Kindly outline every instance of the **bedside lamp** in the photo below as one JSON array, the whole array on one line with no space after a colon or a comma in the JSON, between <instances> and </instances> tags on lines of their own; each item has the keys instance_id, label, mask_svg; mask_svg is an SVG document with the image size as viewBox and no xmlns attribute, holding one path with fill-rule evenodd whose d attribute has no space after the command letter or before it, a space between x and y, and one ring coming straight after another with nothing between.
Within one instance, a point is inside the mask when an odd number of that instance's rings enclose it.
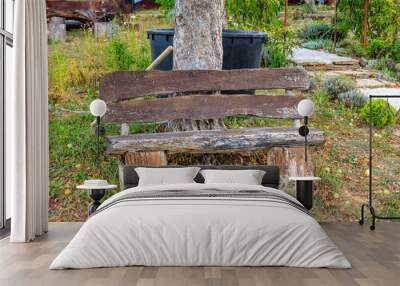
<instances>
[{"instance_id":1,"label":"bedside lamp","mask_svg":"<svg viewBox=\"0 0 400 286\"><path fill-rule=\"evenodd\" d=\"M298 112L303 118L304 116L304 125L299 128L299 134L304 137L305 137L305 162L309 161L308 160L307 157L307 146L308 144L307 137L309 133L308 124L308 118L311 117L314 112L314 104L311 100L307 99L303 99L305 100L300 101L297 107Z\"/></svg>"},{"instance_id":2,"label":"bedside lamp","mask_svg":"<svg viewBox=\"0 0 400 286\"><path fill-rule=\"evenodd\" d=\"M104 101L100 99L95 99L97 100L92 101L90 105L90 111L92 115L96 117L96 126L97 146L97 162L99 162L100 136L103 136L105 133L105 129L101 125L101 119L105 114L107 110L107 106L105 102Z\"/></svg>"}]
</instances>

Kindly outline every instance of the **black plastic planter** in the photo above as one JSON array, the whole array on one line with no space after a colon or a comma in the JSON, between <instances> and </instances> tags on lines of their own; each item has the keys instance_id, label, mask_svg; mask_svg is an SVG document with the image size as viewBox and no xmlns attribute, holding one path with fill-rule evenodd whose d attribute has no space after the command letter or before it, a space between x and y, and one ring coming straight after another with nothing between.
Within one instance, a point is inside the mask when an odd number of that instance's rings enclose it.
<instances>
[{"instance_id":1,"label":"black plastic planter","mask_svg":"<svg viewBox=\"0 0 400 286\"><path fill-rule=\"evenodd\" d=\"M228 30L223 30L223 50L224 54L223 61L223 69L227 70L232 69L255 68L260 68L262 47L267 37L265 33L250 31ZM152 58L154 60L169 46L173 44L174 29L152 29L147 31L149 41L150 39ZM172 54L161 62L157 69L162 70L171 70L173 66L173 57Z\"/></svg>"}]
</instances>

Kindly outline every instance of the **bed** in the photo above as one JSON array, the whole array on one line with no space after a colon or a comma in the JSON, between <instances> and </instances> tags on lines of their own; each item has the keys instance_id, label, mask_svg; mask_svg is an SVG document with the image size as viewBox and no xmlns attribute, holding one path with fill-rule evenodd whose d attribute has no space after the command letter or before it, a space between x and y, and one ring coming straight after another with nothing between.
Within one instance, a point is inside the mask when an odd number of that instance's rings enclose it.
<instances>
[{"instance_id":1,"label":"bed","mask_svg":"<svg viewBox=\"0 0 400 286\"><path fill-rule=\"evenodd\" d=\"M260 185L204 183L204 179L200 173L195 177L195 183L144 186L138 186L139 179L134 166L125 166L120 169L121 192L107 199L91 217L87 220L73 239L51 264L50 269L110 267L141 265L148 266L272 266L350 268L350 263L327 235L321 227L302 205L292 197L278 189L279 181L279 168L272 166L237 167L233 166L200 166L201 170L210 169L228 169L241 170L256 169L265 171Z\"/></svg>"}]
</instances>

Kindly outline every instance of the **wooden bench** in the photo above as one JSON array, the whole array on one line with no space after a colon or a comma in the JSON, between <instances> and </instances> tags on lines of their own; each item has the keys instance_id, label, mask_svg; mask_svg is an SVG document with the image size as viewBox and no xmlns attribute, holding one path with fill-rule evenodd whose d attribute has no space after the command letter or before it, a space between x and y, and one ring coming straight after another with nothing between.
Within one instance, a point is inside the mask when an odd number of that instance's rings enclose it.
<instances>
[{"instance_id":1,"label":"wooden bench","mask_svg":"<svg viewBox=\"0 0 400 286\"><path fill-rule=\"evenodd\" d=\"M243 94L209 94L222 91L264 90L271 89L283 89L289 91L298 89L305 90L309 88L310 82L304 69L248 69L246 70L214 71L204 70L182 71L150 71L146 72L120 71L105 75L100 84L100 97L108 103L108 110L104 119L109 122L120 123L135 121L151 121L185 119L198 120L243 115L283 119L300 119L296 106L303 97L284 95L280 96ZM304 138L298 134L298 129L294 127L267 127L263 128L233 129L170 132L151 134L140 134L124 136L107 136L107 149L110 154L122 155L125 161L132 164L166 165L166 153L195 152L209 153L258 150L271 148L275 156L294 157L288 150L295 150L296 156L303 153ZM310 145L323 144L324 138L321 131L312 128L309 138ZM271 158L271 163L279 165L283 159ZM178 93L182 96L167 96Z\"/></svg>"}]
</instances>

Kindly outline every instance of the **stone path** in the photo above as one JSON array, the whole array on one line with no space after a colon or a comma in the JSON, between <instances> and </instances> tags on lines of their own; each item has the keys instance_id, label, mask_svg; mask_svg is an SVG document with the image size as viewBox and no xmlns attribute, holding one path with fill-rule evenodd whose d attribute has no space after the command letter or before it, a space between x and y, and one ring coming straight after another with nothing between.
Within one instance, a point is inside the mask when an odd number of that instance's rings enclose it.
<instances>
[{"instance_id":1,"label":"stone path","mask_svg":"<svg viewBox=\"0 0 400 286\"><path fill-rule=\"evenodd\" d=\"M354 79L357 87L363 92L366 97L370 95L396 95L400 96L400 84L381 79L379 77L376 71L360 67L358 60L348 57L343 57L327 52L302 48L299 48L294 50L291 60L294 63L305 68L311 76L320 78L322 80L335 76L344 75ZM398 111L400 108L400 98L390 98L389 101Z\"/></svg>"},{"instance_id":2,"label":"stone path","mask_svg":"<svg viewBox=\"0 0 400 286\"><path fill-rule=\"evenodd\" d=\"M355 59L348 57L344 57L334 54L322 51L302 48L295 48L293 52L291 59L295 64L303 66L307 70L333 70L340 69L338 70L347 69L355 69L359 68L359 61Z\"/></svg>"}]
</instances>

